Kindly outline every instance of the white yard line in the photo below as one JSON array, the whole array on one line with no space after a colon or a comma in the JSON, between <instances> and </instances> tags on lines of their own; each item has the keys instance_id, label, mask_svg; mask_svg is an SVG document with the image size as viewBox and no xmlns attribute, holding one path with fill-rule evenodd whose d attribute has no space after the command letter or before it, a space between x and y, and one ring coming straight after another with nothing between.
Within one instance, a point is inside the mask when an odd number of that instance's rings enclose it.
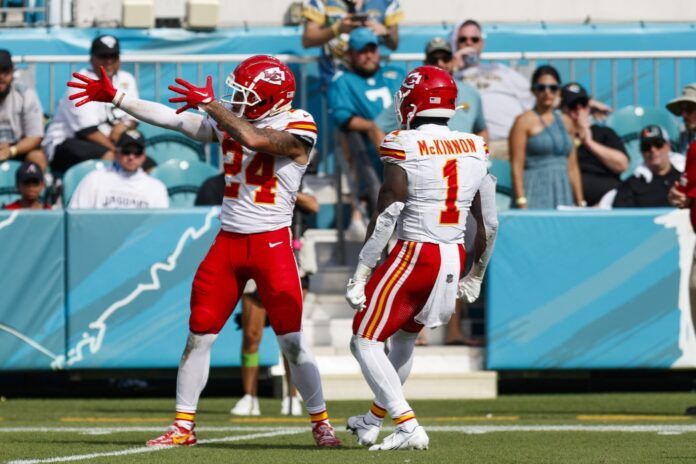
<instances>
[{"instance_id":1,"label":"white yard line","mask_svg":"<svg viewBox=\"0 0 696 464\"><path fill-rule=\"evenodd\" d=\"M7 464L33 464L63 462L79 461L105 457L123 456L161 451L174 448L170 446L164 447L144 447L132 448L119 451L66 456L49 458L7 461ZM273 432L257 433L245 435L199 440L199 444L219 443L241 441L297 434L306 431L305 429L300 430L288 429L281 429Z\"/></svg>"},{"instance_id":2,"label":"white yard line","mask_svg":"<svg viewBox=\"0 0 696 464\"><path fill-rule=\"evenodd\" d=\"M0 427L0 433L4 432L9 433L63 433L68 432L94 434L122 433L135 432L161 432L165 430L167 426L149 426L115 427ZM214 432L275 432L280 430L289 432L298 433L311 430L309 424L305 427L249 426L251 427L239 426L226 426L196 427L197 433Z\"/></svg>"},{"instance_id":3,"label":"white yard line","mask_svg":"<svg viewBox=\"0 0 696 464\"><path fill-rule=\"evenodd\" d=\"M493 433L500 432L617 432L640 433L687 433L696 432L696 424L692 424L598 425L575 424L573 425L480 425L424 426L428 432L449 432L471 434ZM136 426L134 427L0 427L0 433L67 433L100 434L138 432L157 432L162 431L163 427L146 426L148 427ZM238 426L210 426L195 429L200 433L213 432L240 432L271 433L280 432L284 434L292 434L309 432L309 427ZM342 424L334 424L339 431L343 429ZM390 426L382 428L385 432L394 428ZM199 443L205 443L210 441L200 439Z\"/></svg>"}]
</instances>

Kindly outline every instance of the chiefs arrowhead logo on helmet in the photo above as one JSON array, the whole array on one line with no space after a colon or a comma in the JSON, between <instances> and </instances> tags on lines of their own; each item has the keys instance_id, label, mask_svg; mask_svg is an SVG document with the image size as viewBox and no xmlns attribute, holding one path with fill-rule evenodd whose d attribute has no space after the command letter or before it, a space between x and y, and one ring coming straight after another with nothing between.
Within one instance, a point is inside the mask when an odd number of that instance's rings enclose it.
<instances>
[{"instance_id":1,"label":"chiefs arrowhead logo on helmet","mask_svg":"<svg viewBox=\"0 0 696 464\"><path fill-rule=\"evenodd\" d=\"M421 82L422 76L419 72L411 72L406 78L402 84L403 87L410 89L412 89Z\"/></svg>"},{"instance_id":2,"label":"chiefs arrowhead logo on helmet","mask_svg":"<svg viewBox=\"0 0 696 464\"><path fill-rule=\"evenodd\" d=\"M278 67L273 67L275 68L270 68L263 71L259 74L258 79L276 85L281 85L285 80L285 72Z\"/></svg>"}]
</instances>

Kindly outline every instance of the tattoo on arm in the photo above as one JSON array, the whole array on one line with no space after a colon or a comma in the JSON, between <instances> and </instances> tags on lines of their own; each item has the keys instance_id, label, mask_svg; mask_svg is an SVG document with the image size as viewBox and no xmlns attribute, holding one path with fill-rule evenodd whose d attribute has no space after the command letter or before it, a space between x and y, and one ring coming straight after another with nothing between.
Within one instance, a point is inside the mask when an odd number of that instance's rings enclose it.
<instances>
[{"instance_id":1,"label":"tattoo on arm","mask_svg":"<svg viewBox=\"0 0 696 464\"><path fill-rule=\"evenodd\" d=\"M247 148L273 155L289 157L302 164L306 163L309 153L309 147L291 134L287 132L267 128L261 129L257 128L247 121L233 114L217 102L212 102L204 107L205 111L217 122L219 127L226 132L235 140Z\"/></svg>"}]
</instances>

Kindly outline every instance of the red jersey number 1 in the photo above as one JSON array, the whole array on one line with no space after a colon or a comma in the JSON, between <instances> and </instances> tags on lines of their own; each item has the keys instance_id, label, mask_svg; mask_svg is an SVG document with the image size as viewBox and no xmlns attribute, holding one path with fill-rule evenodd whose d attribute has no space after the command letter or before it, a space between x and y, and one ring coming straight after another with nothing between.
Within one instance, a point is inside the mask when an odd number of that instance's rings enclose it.
<instances>
[{"instance_id":1,"label":"red jersey number 1","mask_svg":"<svg viewBox=\"0 0 696 464\"><path fill-rule=\"evenodd\" d=\"M459 224L460 212L456 206L456 202L458 195L458 182L457 159L450 159L445 164L443 168L443 176L446 180L447 186L447 191L445 203L445 209L440 212L440 224L445 225L454 225Z\"/></svg>"}]
</instances>

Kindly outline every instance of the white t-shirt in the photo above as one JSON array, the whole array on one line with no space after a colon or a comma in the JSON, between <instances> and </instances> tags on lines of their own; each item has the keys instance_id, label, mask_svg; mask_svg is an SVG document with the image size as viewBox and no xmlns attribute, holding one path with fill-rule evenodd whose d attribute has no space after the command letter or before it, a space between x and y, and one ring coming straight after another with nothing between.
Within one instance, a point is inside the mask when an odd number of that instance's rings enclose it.
<instances>
[{"instance_id":1,"label":"white t-shirt","mask_svg":"<svg viewBox=\"0 0 696 464\"><path fill-rule=\"evenodd\" d=\"M224 155L225 189L221 215L222 229L230 232L246 234L271 231L290 226L297 193L307 166L298 164L289 157L274 156L250 150L230 138L218 128L214 120L207 118L207 123L211 125L221 145ZM312 116L307 112L300 110L290 110L252 123L258 128L270 128L275 130L288 132L303 139L312 146L316 143L317 129Z\"/></svg>"},{"instance_id":2,"label":"white t-shirt","mask_svg":"<svg viewBox=\"0 0 696 464\"><path fill-rule=\"evenodd\" d=\"M475 87L479 92L482 100L484 115L491 140L504 140L508 138L511 127L516 117L525 111L533 107L535 100L530 90L531 85L529 80L513 69L500 63L482 63L477 66L463 70L456 75Z\"/></svg>"},{"instance_id":3,"label":"white t-shirt","mask_svg":"<svg viewBox=\"0 0 696 464\"><path fill-rule=\"evenodd\" d=\"M69 96L83 90L68 87L60 101L54 117L48 127L42 145L50 161L53 157L56 147L66 139L74 137L76 132L91 127L96 127L108 137L114 124L118 122L130 123L135 119L111 103L91 102L78 108L74 105L80 99L73 101L69 100ZM138 91L134 75L120 69L112 79L112 83L115 88L123 91L133 98L138 98ZM78 71L82 74L93 79L99 78L91 69L85 69Z\"/></svg>"},{"instance_id":4,"label":"white t-shirt","mask_svg":"<svg viewBox=\"0 0 696 464\"><path fill-rule=\"evenodd\" d=\"M450 130L447 126L424 124L413 130L395 131L387 135L380 146L379 152L382 162L400 166L406 172L408 180L408 193L404 208L397 221L397 235L399 239L418 242L441 243L463 243L467 216L474 197L487 173L488 151L484 139L473 134Z\"/></svg>"},{"instance_id":5,"label":"white t-shirt","mask_svg":"<svg viewBox=\"0 0 696 464\"><path fill-rule=\"evenodd\" d=\"M80 182L70 201L69 207L79 209L124 209L147 208L168 208L170 203L166 187L161 181L150 176L140 169L134 173L128 173L115 165L108 168L91 172Z\"/></svg>"}]
</instances>

